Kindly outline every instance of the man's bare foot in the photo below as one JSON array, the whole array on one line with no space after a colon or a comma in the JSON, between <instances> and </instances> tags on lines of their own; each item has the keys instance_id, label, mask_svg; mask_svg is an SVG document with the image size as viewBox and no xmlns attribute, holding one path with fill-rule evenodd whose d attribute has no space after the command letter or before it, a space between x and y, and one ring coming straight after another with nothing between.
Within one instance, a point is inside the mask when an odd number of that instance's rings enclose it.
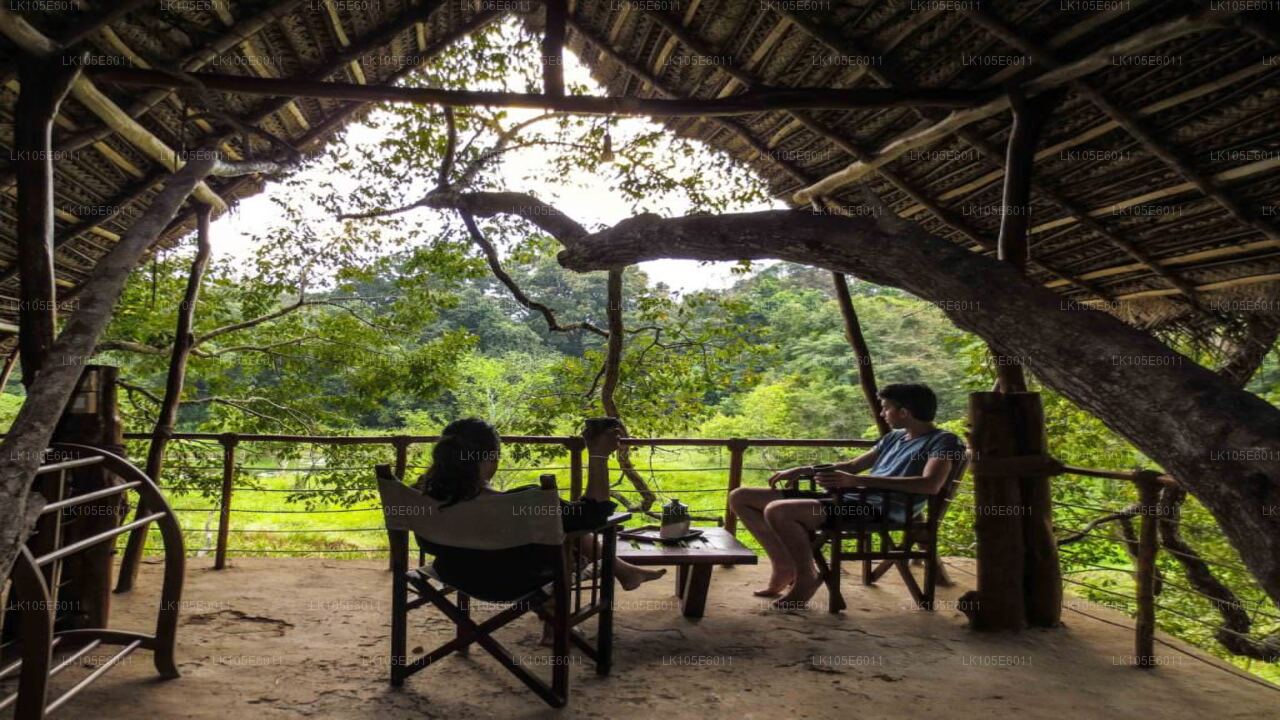
<instances>
[{"instance_id":1,"label":"man's bare foot","mask_svg":"<svg viewBox=\"0 0 1280 720\"><path fill-rule=\"evenodd\" d=\"M755 597L776 597L783 594L790 586L794 584L796 578L794 573L775 573L771 577L768 585L765 589L752 592Z\"/></svg>"},{"instance_id":2,"label":"man's bare foot","mask_svg":"<svg viewBox=\"0 0 1280 720\"><path fill-rule=\"evenodd\" d=\"M790 591L784 596L773 603L774 608L788 610L801 609L807 606L807 603L822 585L821 577L814 573L798 576Z\"/></svg>"},{"instance_id":3,"label":"man's bare foot","mask_svg":"<svg viewBox=\"0 0 1280 720\"><path fill-rule=\"evenodd\" d=\"M668 572L666 568L638 568L629 572L625 576L619 575L618 580L623 589L627 591L634 590L644 583L663 577Z\"/></svg>"}]
</instances>

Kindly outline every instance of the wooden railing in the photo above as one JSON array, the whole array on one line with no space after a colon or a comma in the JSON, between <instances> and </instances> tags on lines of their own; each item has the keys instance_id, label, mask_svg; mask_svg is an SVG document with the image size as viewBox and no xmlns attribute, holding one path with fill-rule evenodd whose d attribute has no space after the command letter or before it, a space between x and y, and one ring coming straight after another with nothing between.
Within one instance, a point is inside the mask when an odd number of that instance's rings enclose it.
<instances>
[{"instance_id":1,"label":"wooden railing","mask_svg":"<svg viewBox=\"0 0 1280 720\"><path fill-rule=\"evenodd\" d=\"M339 445L385 445L394 449L394 466L397 477L406 477L410 447L414 445L432 444L439 439L438 435L323 436L313 435L212 433L175 433L171 438L176 441L194 441L217 442L222 448L221 472L222 482L219 498L214 567L219 570L226 566L235 484L235 468L238 446L242 443L267 443ZM875 441L856 439L713 438L624 438L621 443L628 447L683 447L726 448L729 454L727 493L742 485L745 452L751 448L781 447L792 448L869 448ZM546 436L511 435L501 437L506 444L551 445L564 447L569 454L570 496L577 499L582 493L585 443L580 436ZM736 534L737 521L726 499L724 514L725 528ZM146 441L152 439L150 433L128 433L125 439Z\"/></svg>"},{"instance_id":2,"label":"wooden railing","mask_svg":"<svg viewBox=\"0 0 1280 720\"><path fill-rule=\"evenodd\" d=\"M1135 666L1152 668L1156 663L1154 650L1155 614L1156 562L1160 547L1158 536L1159 509L1158 496L1161 486L1177 484L1171 477L1151 471L1116 471L1064 465L1062 474L1077 475L1132 483L1138 494L1141 522L1135 559L1136 606L1135 647ZM176 433L172 440L215 442L221 446L221 487L219 495L214 567L220 569L226 567L235 489L237 450L242 443L270 443L334 445L383 445L394 450L394 466L397 477L405 477L409 468L410 451L413 446L431 444L440 438L435 435L330 436L276 434L198 433ZM869 448L875 441L854 439L715 438L624 438L622 443L630 448L652 447L722 448L728 451L726 494L742 485L746 450L757 448ZM501 438L505 444L524 445L562 446L568 455L569 484L571 497L579 497L583 489L585 443L579 436L546 436L512 435ZM737 521L726 499L723 516L726 529L736 534ZM131 440L150 440L149 433L132 433L125 436Z\"/></svg>"}]
</instances>

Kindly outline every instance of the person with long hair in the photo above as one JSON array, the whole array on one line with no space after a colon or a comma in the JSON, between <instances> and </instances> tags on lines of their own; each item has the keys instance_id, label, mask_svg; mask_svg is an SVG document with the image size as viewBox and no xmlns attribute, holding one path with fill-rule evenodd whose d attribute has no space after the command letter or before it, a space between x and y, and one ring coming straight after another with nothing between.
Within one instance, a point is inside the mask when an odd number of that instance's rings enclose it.
<instances>
[{"instance_id":1,"label":"person with long hair","mask_svg":"<svg viewBox=\"0 0 1280 720\"><path fill-rule=\"evenodd\" d=\"M498 470L501 451L500 436L494 427L481 419L468 418L450 422L433 449L431 466L419 479L416 489L440 503L442 509L472 500L483 494L498 492L489 485ZM553 568L535 546L524 546L498 551L486 551L422 545L435 556L433 568L445 582L458 587L466 587L478 596L497 600L514 598L549 581ZM562 501L562 522L566 532L596 528L604 524L617 507L608 494L608 458L619 446L620 439L625 430L620 421L612 418L590 419L583 434L589 454L588 483L582 499L572 502ZM662 576L666 570L642 568L614 559L614 575L624 590L633 590L645 582ZM592 553L588 546L583 553Z\"/></svg>"}]
</instances>

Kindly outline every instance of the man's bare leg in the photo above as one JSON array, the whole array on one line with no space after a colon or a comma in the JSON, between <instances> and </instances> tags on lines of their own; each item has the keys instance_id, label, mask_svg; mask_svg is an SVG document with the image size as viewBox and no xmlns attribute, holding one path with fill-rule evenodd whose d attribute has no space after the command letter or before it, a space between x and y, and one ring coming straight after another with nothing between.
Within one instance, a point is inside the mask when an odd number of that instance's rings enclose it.
<instances>
[{"instance_id":1,"label":"man's bare leg","mask_svg":"<svg viewBox=\"0 0 1280 720\"><path fill-rule=\"evenodd\" d=\"M790 591L775 603L776 608L803 607L821 586L822 582L812 555L812 533L821 526L822 514L821 503L816 500L799 499L773 501L765 508L764 519L780 541L796 568L796 577Z\"/></svg>"},{"instance_id":2,"label":"man's bare leg","mask_svg":"<svg viewBox=\"0 0 1280 720\"><path fill-rule=\"evenodd\" d=\"M765 550L771 564L771 576L767 588L753 592L756 596L775 597L783 593L796 579L796 565L781 539L765 519L765 508L771 503L781 500L783 496L781 492L768 488L737 488L730 495L730 504L734 512Z\"/></svg>"}]
</instances>

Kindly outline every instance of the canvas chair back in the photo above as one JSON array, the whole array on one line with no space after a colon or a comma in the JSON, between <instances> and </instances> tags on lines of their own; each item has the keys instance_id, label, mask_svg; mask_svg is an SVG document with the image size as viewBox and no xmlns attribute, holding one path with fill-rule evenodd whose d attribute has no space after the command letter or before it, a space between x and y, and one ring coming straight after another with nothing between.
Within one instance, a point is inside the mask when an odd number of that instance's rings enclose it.
<instances>
[{"instance_id":1,"label":"canvas chair back","mask_svg":"<svg viewBox=\"0 0 1280 720\"><path fill-rule=\"evenodd\" d=\"M931 523L935 528L940 525L956 494L970 459L970 453L967 451L955 462L950 470L949 475L939 493L930 499L929 519Z\"/></svg>"},{"instance_id":2,"label":"canvas chair back","mask_svg":"<svg viewBox=\"0 0 1280 720\"><path fill-rule=\"evenodd\" d=\"M533 488L507 493L485 493L473 499L442 508L441 503L404 484L390 472L379 469L377 480L387 529L409 531L430 543L451 547L481 550L500 550L529 544L548 545L561 545L565 538L562 524L560 500L557 491Z\"/></svg>"}]
</instances>

